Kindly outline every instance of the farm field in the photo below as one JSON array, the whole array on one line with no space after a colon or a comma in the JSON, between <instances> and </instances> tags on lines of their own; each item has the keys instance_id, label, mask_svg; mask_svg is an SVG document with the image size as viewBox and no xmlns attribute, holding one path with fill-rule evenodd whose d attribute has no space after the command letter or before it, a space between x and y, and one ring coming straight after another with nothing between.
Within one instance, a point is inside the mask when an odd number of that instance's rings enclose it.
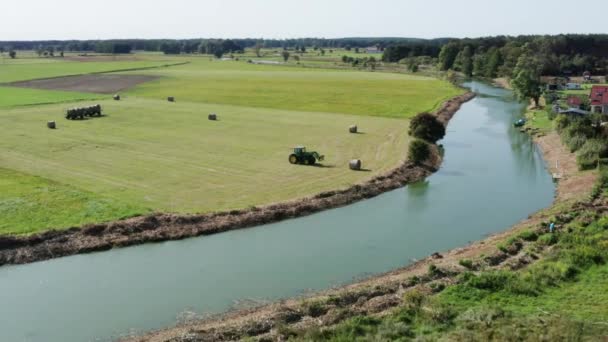
<instances>
[{"instance_id":1,"label":"farm field","mask_svg":"<svg viewBox=\"0 0 608 342\"><path fill-rule=\"evenodd\" d=\"M8 94L0 103L0 125L8 128L0 141L0 169L10 171L13 183L32 184L18 192L0 192L0 210L11 215L0 215L0 233L26 234L51 228L61 228L111 220L153 212L199 213L249 207L304 197L323 191L343 188L395 167L406 158L409 118L418 112L434 110L443 100L463 92L445 82L424 77L355 71L313 70L290 66L253 65L242 61L210 61L208 57L170 57L172 62L192 61L185 65L103 75L139 75L160 77L123 92L123 101L113 101L103 94L6 87L0 89ZM290 165L286 159L295 145L304 145L327 156L321 167L310 167ZM65 108L90 105L101 103L105 117L71 121L64 118ZM41 63L35 77L51 74L41 66L46 65L58 73L71 74L74 63L88 66L87 72L96 72L104 62L66 62ZM362 159L364 172L351 172L346 165L353 158ZM145 63L166 63L165 56L145 56ZM347 127L357 123L362 134L349 134ZM57 121L58 129L49 131L45 125L48 120ZM117 62L125 67L141 65L141 61ZM220 119L214 122L207 119L208 113L217 113ZM167 103L166 96L176 96L177 102ZM30 105L41 102L62 102L48 105ZM94 216L87 208L100 208ZM52 195L39 195L44 189L48 189ZM31 203L16 208L15 203ZM31 219L19 219L29 215Z\"/></svg>"},{"instance_id":2,"label":"farm field","mask_svg":"<svg viewBox=\"0 0 608 342\"><path fill-rule=\"evenodd\" d=\"M6 87L0 86L0 108L5 107L45 104L75 101L86 100L91 100L101 98L102 95L88 93L46 90L11 87Z\"/></svg>"},{"instance_id":3,"label":"farm field","mask_svg":"<svg viewBox=\"0 0 608 342\"><path fill-rule=\"evenodd\" d=\"M420 112L435 109L444 101L462 92L462 91L446 82L431 78L398 74L299 68L295 66L275 66L251 65L244 62L230 61L210 61L202 57L189 64L166 69L151 70L134 73L161 76L165 78L138 86L128 93L134 95L155 98L162 98L168 95L174 96L180 101L229 104L242 106L378 116L408 118Z\"/></svg>"}]
</instances>

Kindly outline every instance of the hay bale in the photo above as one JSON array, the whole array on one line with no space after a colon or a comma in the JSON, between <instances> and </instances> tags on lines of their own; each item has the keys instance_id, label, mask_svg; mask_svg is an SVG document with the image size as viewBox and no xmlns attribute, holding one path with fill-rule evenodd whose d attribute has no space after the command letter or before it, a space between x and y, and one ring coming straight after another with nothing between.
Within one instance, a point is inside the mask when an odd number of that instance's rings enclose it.
<instances>
[{"instance_id":1,"label":"hay bale","mask_svg":"<svg viewBox=\"0 0 608 342\"><path fill-rule=\"evenodd\" d=\"M113 97L114 100L119 101L121 98L119 94L115 94Z\"/></svg>"},{"instance_id":2,"label":"hay bale","mask_svg":"<svg viewBox=\"0 0 608 342\"><path fill-rule=\"evenodd\" d=\"M352 133L357 133L358 131L358 127L355 125L351 125L349 128L349 132Z\"/></svg>"},{"instance_id":3,"label":"hay bale","mask_svg":"<svg viewBox=\"0 0 608 342\"><path fill-rule=\"evenodd\" d=\"M356 159L349 161L349 168L352 170L361 170L362 163L361 160L357 159Z\"/></svg>"},{"instance_id":4,"label":"hay bale","mask_svg":"<svg viewBox=\"0 0 608 342\"><path fill-rule=\"evenodd\" d=\"M47 127L50 129L56 129L56 122L54 121L48 121L47 123Z\"/></svg>"},{"instance_id":5,"label":"hay bale","mask_svg":"<svg viewBox=\"0 0 608 342\"><path fill-rule=\"evenodd\" d=\"M171 96L166 99L170 102L175 102L175 98Z\"/></svg>"},{"instance_id":6,"label":"hay bale","mask_svg":"<svg viewBox=\"0 0 608 342\"><path fill-rule=\"evenodd\" d=\"M209 113L208 119L214 121L218 120L217 119L217 115L215 113L211 113L210 115Z\"/></svg>"}]
</instances>

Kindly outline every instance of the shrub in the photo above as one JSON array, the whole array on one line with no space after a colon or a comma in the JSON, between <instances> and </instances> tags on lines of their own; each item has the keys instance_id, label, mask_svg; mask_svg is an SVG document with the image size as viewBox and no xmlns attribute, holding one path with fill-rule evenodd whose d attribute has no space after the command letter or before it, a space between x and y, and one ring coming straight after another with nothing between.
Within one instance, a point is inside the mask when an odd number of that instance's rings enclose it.
<instances>
[{"instance_id":1,"label":"shrub","mask_svg":"<svg viewBox=\"0 0 608 342\"><path fill-rule=\"evenodd\" d=\"M537 240L538 239L538 235L535 231L529 230L524 230L526 231L522 231L518 236L521 240L532 242Z\"/></svg>"},{"instance_id":2,"label":"shrub","mask_svg":"<svg viewBox=\"0 0 608 342\"><path fill-rule=\"evenodd\" d=\"M538 238L537 243L542 246L550 246L556 243L557 243L558 239L556 234L548 233L542 235Z\"/></svg>"},{"instance_id":3,"label":"shrub","mask_svg":"<svg viewBox=\"0 0 608 342\"><path fill-rule=\"evenodd\" d=\"M409 148L408 159L412 162L416 164L421 164L427 160L428 160L431 154L431 149L428 143L424 141L419 139L415 139L410 143Z\"/></svg>"},{"instance_id":4,"label":"shrub","mask_svg":"<svg viewBox=\"0 0 608 342\"><path fill-rule=\"evenodd\" d=\"M445 126L439 121L435 115L428 113L420 113L413 118L410 123L410 127L409 134L417 138L425 140L429 142L434 143L441 139L446 135Z\"/></svg>"},{"instance_id":5,"label":"shrub","mask_svg":"<svg viewBox=\"0 0 608 342\"><path fill-rule=\"evenodd\" d=\"M580 149L577 154L577 164L581 170L592 169L590 168L596 167L599 159L608 156L608 142L598 139L588 139Z\"/></svg>"},{"instance_id":6,"label":"shrub","mask_svg":"<svg viewBox=\"0 0 608 342\"><path fill-rule=\"evenodd\" d=\"M460 261L459 259L459 264L464 267L468 269L473 269L474 267L473 262L471 260L467 259L461 259Z\"/></svg>"}]
</instances>

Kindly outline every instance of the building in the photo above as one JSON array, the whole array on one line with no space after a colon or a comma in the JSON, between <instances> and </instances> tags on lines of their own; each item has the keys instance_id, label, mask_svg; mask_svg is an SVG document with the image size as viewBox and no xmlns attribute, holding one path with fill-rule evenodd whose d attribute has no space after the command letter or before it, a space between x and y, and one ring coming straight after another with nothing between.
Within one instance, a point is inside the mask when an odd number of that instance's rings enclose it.
<instances>
[{"instance_id":1,"label":"building","mask_svg":"<svg viewBox=\"0 0 608 342\"><path fill-rule=\"evenodd\" d=\"M582 86L580 84L576 83L567 83L565 87L567 91L568 90L581 90L582 88Z\"/></svg>"},{"instance_id":2,"label":"building","mask_svg":"<svg viewBox=\"0 0 608 342\"><path fill-rule=\"evenodd\" d=\"M371 46L373 47L368 47L366 48L366 52L369 54L375 54L382 53L382 50L375 46Z\"/></svg>"},{"instance_id":3,"label":"building","mask_svg":"<svg viewBox=\"0 0 608 342\"><path fill-rule=\"evenodd\" d=\"M593 86L591 90L589 98L590 100L590 109L592 113L608 114L608 86Z\"/></svg>"},{"instance_id":4,"label":"building","mask_svg":"<svg viewBox=\"0 0 608 342\"><path fill-rule=\"evenodd\" d=\"M567 104L569 108L576 108L580 109L581 106L583 102L581 98L580 97L571 95L572 96L568 96L567 100Z\"/></svg>"}]
</instances>

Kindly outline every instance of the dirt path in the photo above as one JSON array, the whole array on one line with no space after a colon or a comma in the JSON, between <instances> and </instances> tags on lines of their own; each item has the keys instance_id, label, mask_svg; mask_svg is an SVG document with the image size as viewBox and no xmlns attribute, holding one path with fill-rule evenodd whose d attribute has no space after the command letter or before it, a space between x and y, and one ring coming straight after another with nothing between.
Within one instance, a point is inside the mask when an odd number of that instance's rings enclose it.
<instances>
[{"instance_id":1,"label":"dirt path","mask_svg":"<svg viewBox=\"0 0 608 342\"><path fill-rule=\"evenodd\" d=\"M85 92L105 94L111 94L131 88L143 83L151 81L160 78L157 76L133 75L92 74L90 75L72 76L15 82L9 85L16 87L40 89Z\"/></svg>"},{"instance_id":2,"label":"dirt path","mask_svg":"<svg viewBox=\"0 0 608 342\"><path fill-rule=\"evenodd\" d=\"M73 228L62 231L50 231L25 237L0 236L0 266L8 264L21 264L77 254L108 250L114 248L154 242L183 239L197 236L214 234L230 230L247 228L307 215L329 209L344 206L362 200L377 196L383 193L423 179L438 169L442 161L437 152L425 165L417 165L407 162L384 174L376 176L369 180L342 190L324 192L311 197L260 207L200 215L154 214L110 223L90 225L80 228ZM474 97L475 93L467 93L447 101L436 113L443 122L447 122L458 110L461 105Z\"/></svg>"},{"instance_id":3,"label":"dirt path","mask_svg":"<svg viewBox=\"0 0 608 342\"><path fill-rule=\"evenodd\" d=\"M497 250L497 244L524 229L544 230L540 223L551 214L552 208L583 198L588 195L595 179L594 172L579 172L576 165L576 159L561 143L556 133L551 133L546 136L535 138L548 165L555 165L555 160L559 159L563 178L558 185L557 195L553 207L539 212L507 230L461 248L454 249L442 254L437 253L412 265L350 285L316 294L304 300L300 298L286 300L259 308L231 312L208 319L179 325L175 327L128 339L132 342L199 341L215 341L236 340L246 336L268 337L276 340L277 327L302 328L316 326L330 326L356 314L382 314L400 304L404 291L413 286L412 281L416 276L423 282L439 282L450 283L453 279L453 275L465 269L458 264L461 259L480 259L483 254L487 256L483 259L492 267L508 267L515 268L530 262L518 253L510 255ZM441 271L437 276L428 278L430 264L436 265ZM333 303L312 311L310 303L315 302Z\"/></svg>"}]
</instances>

